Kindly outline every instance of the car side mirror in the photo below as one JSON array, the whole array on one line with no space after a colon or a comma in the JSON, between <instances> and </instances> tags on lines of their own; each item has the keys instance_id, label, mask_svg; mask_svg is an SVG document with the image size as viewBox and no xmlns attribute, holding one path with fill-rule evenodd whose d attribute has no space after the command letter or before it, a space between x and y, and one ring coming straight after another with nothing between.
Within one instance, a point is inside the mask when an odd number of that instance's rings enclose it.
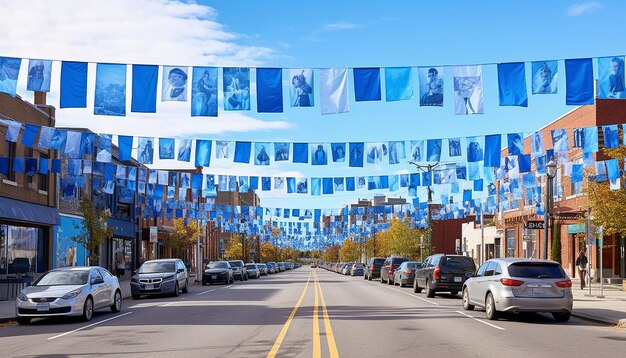
<instances>
[{"instance_id":1,"label":"car side mirror","mask_svg":"<svg viewBox=\"0 0 626 358\"><path fill-rule=\"evenodd\" d=\"M467 277L465 278L470 278L474 276L474 273L470 272L466 272L465 276Z\"/></svg>"}]
</instances>

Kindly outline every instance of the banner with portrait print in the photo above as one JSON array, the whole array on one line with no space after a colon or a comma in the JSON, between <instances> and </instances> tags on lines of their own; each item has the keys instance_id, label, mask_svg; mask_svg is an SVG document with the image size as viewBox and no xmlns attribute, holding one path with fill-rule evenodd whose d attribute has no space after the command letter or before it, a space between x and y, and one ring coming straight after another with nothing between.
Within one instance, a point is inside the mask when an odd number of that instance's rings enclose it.
<instances>
[{"instance_id":1,"label":"banner with portrait print","mask_svg":"<svg viewBox=\"0 0 626 358\"><path fill-rule=\"evenodd\" d=\"M196 116L217 117L218 111L218 101L217 96L218 90L218 69L215 67L193 67L192 72L191 111L191 116Z\"/></svg>"},{"instance_id":2,"label":"banner with portrait print","mask_svg":"<svg viewBox=\"0 0 626 358\"><path fill-rule=\"evenodd\" d=\"M290 83L290 101L291 107L310 107L314 106L314 71L311 69L291 69L289 73Z\"/></svg>"},{"instance_id":3,"label":"banner with portrait print","mask_svg":"<svg viewBox=\"0 0 626 358\"><path fill-rule=\"evenodd\" d=\"M231 111L250 110L250 69L242 67L233 67L231 68L223 68L223 83L224 105L224 110Z\"/></svg>"},{"instance_id":4,"label":"banner with portrait print","mask_svg":"<svg viewBox=\"0 0 626 358\"><path fill-rule=\"evenodd\" d=\"M443 106L444 94L444 83L443 78L444 76L443 67L418 67L420 95L420 106Z\"/></svg>"},{"instance_id":5,"label":"banner with portrait print","mask_svg":"<svg viewBox=\"0 0 626 358\"><path fill-rule=\"evenodd\" d=\"M602 57L597 59L598 69L598 98L607 99L619 99L626 98L624 62L624 56L617 56L613 57Z\"/></svg>"},{"instance_id":6,"label":"banner with portrait print","mask_svg":"<svg viewBox=\"0 0 626 358\"><path fill-rule=\"evenodd\" d=\"M553 94L557 93L558 87L557 88L558 80L558 61L554 60L549 61L536 61L531 63L532 79L532 94Z\"/></svg>"},{"instance_id":7,"label":"banner with portrait print","mask_svg":"<svg viewBox=\"0 0 626 358\"><path fill-rule=\"evenodd\" d=\"M44 92L50 92L51 73L52 65L52 60L30 59L28 65L28 69L27 90L31 91Z\"/></svg>"},{"instance_id":8,"label":"banner with portrait print","mask_svg":"<svg viewBox=\"0 0 626 358\"><path fill-rule=\"evenodd\" d=\"M126 108L126 69L127 65L123 64L106 64L98 63L96 69L96 82L94 104L94 115L125 116Z\"/></svg>"},{"instance_id":9,"label":"banner with portrait print","mask_svg":"<svg viewBox=\"0 0 626 358\"><path fill-rule=\"evenodd\" d=\"M183 66L163 66L162 79L162 101L172 101L187 102L187 98L188 68Z\"/></svg>"},{"instance_id":10,"label":"banner with portrait print","mask_svg":"<svg viewBox=\"0 0 626 358\"><path fill-rule=\"evenodd\" d=\"M453 66L454 102L455 114L459 115L478 114L483 114L483 95L482 72L482 66Z\"/></svg>"}]
</instances>

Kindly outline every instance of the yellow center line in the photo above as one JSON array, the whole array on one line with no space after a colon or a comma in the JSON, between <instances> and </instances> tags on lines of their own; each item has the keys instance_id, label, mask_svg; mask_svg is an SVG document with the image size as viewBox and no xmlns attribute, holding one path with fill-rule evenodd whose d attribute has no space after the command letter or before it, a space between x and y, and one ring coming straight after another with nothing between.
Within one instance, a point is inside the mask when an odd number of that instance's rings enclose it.
<instances>
[{"instance_id":1,"label":"yellow center line","mask_svg":"<svg viewBox=\"0 0 626 358\"><path fill-rule=\"evenodd\" d=\"M318 313L319 298L317 287L318 283L317 279L317 275L315 273L314 277L315 287L314 289L315 293L314 298L313 321L313 345L312 358L321 358L321 352L320 335Z\"/></svg>"},{"instance_id":2,"label":"yellow center line","mask_svg":"<svg viewBox=\"0 0 626 358\"><path fill-rule=\"evenodd\" d=\"M311 272L308 278L304 289L300 297L283 327L280 333L271 350L266 357L271 358L275 357L283 341L286 334L295 315L305 296L311 277Z\"/></svg>"},{"instance_id":3,"label":"yellow center line","mask_svg":"<svg viewBox=\"0 0 626 358\"><path fill-rule=\"evenodd\" d=\"M329 350L331 358L338 358L339 356L336 344L331 326L329 317L324 297L322 291L321 285L317 279L317 274L315 274L315 278L317 286L320 296L322 308L324 319L325 331Z\"/></svg>"}]
</instances>

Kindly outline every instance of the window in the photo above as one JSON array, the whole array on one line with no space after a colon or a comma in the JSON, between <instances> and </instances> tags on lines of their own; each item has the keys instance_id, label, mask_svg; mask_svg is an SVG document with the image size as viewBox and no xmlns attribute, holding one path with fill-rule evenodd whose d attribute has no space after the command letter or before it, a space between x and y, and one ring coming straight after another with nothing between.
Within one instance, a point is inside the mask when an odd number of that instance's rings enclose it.
<instances>
[{"instance_id":1,"label":"window","mask_svg":"<svg viewBox=\"0 0 626 358\"><path fill-rule=\"evenodd\" d=\"M536 252L537 230L524 229L523 241L523 245L524 257L527 258L537 257Z\"/></svg>"},{"instance_id":2,"label":"window","mask_svg":"<svg viewBox=\"0 0 626 358\"><path fill-rule=\"evenodd\" d=\"M480 266L476 274L476 277L480 277L485 275L484 274L489 263L490 262L487 262Z\"/></svg>"},{"instance_id":3,"label":"window","mask_svg":"<svg viewBox=\"0 0 626 358\"><path fill-rule=\"evenodd\" d=\"M31 227L4 225L0 225L0 275L21 276L28 276L37 271L38 258L37 251L41 230L37 228Z\"/></svg>"},{"instance_id":4,"label":"window","mask_svg":"<svg viewBox=\"0 0 626 358\"><path fill-rule=\"evenodd\" d=\"M10 181L15 181L16 177L15 173L13 170L14 160L16 156L16 143L10 142L6 142L5 147L5 154L9 159L8 168L7 179Z\"/></svg>"},{"instance_id":5,"label":"window","mask_svg":"<svg viewBox=\"0 0 626 358\"><path fill-rule=\"evenodd\" d=\"M495 270L494 275L497 275L495 276L502 274L502 270L501 266L497 263L496 262L496 266Z\"/></svg>"},{"instance_id":6,"label":"window","mask_svg":"<svg viewBox=\"0 0 626 358\"><path fill-rule=\"evenodd\" d=\"M510 229L506 229L506 234L505 232L506 238L506 257L514 257L515 253L515 229L511 228Z\"/></svg>"},{"instance_id":7,"label":"window","mask_svg":"<svg viewBox=\"0 0 626 358\"><path fill-rule=\"evenodd\" d=\"M485 276L493 276L495 271L496 265L498 265L494 262L489 262L485 270L484 275Z\"/></svg>"},{"instance_id":8,"label":"window","mask_svg":"<svg viewBox=\"0 0 626 358\"><path fill-rule=\"evenodd\" d=\"M49 188L48 175L41 174L37 174L37 180L38 190L47 192ZM41 154L40 155L40 160L43 159L47 159L48 157L47 155Z\"/></svg>"}]
</instances>

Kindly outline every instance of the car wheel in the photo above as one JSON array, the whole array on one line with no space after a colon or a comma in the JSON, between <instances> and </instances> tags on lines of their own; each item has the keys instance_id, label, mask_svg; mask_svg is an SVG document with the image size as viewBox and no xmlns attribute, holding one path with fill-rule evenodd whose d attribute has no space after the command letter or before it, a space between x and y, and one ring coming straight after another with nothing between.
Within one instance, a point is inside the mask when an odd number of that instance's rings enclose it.
<instances>
[{"instance_id":1,"label":"car wheel","mask_svg":"<svg viewBox=\"0 0 626 358\"><path fill-rule=\"evenodd\" d=\"M422 292L422 288L420 288L417 282L417 280L414 280L414 284L413 289L414 287L413 291L416 293L420 293Z\"/></svg>"},{"instance_id":2,"label":"car wheel","mask_svg":"<svg viewBox=\"0 0 626 358\"><path fill-rule=\"evenodd\" d=\"M206 282L204 281L202 281L202 286L206 286Z\"/></svg>"},{"instance_id":3,"label":"car wheel","mask_svg":"<svg viewBox=\"0 0 626 358\"><path fill-rule=\"evenodd\" d=\"M388 285L395 285L395 283L393 281L391 276L389 276L387 282Z\"/></svg>"},{"instance_id":4,"label":"car wheel","mask_svg":"<svg viewBox=\"0 0 626 358\"><path fill-rule=\"evenodd\" d=\"M82 317L84 321L89 321L92 319L93 315L93 308L94 310L93 300L91 297L87 297L87 298L84 304L83 313Z\"/></svg>"},{"instance_id":5,"label":"car wheel","mask_svg":"<svg viewBox=\"0 0 626 358\"><path fill-rule=\"evenodd\" d=\"M246 274L244 278L244 281L247 281L249 278L248 274Z\"/></svg>"},{"instance_id":6,"label":"car wheel","mask_svg":"<svg viewBox=\"0 0 626 358\"><path fill-rule=\"evenodd\" d=\"M365 275L363 275L365 281L366 279L367 281L367 276Z\"/></svg>"},{"instance_id":7,"label":"car wheel","mask_svg":"<svg viewBox=\"0 0 626 358\"><path fill-rule=\"evenodd\" d=\"M475 306L469 303L469 296L468 289L466 286L463 290L462 296L463 308L466 310L473 310Z\"/></svg>"},{"instance_id":8,"label":"car wheel","mask_svg":"<svg viewBox=\"0 0 626 358\"><path fill-rule=\"evenodd\" d=\"M140 299L140 295L132 295L132 299L134 300L138 300Z\"/></svg>"},{"instance_id":9,"label":"car wheel","mask_svg":"<svg viewBox=\"0 0 626 358\"><path fill-rule=\"evenodd\" d=\"M30 317L16 317L16 320L18 324L22 325L26 325L30 323L31 319Z\"/></svg>"},{"instance_id":10,"label":"car wheel","mask_svg":"<svg viewBox=\"0 0 626 358\"><path fill-rule=\"evenodd\" d=\"M244 277L242 274L240 277L240 281L244 281Z\"/></svg>"},{"instance_id":11,"label":"car wheel","mask_svg":"<svg viewBox=\"0 0 626 358\"><path fill-rule=\"evenodd\" d=\"M426 293L427 297L431 298L435 296L435 290L431 288L431 284L430 281L427 281L426 284Z\"/></svg>"},{"instance_id":12,"label":"car wheel","mask_svg":"<svg viewBox=\"0 0 626 358\"><path fill-rule=\"evenodd\" d=\"M187 281L185 284L185 285L182 290L183 293L187 293L189 292L188 283Z\"/></svg>"},{"instance_id":13,"label":"car wheel","mask_svg":"<svg viewBox=\"0 0 626 358\"><path fill-rule=\"evenodd\" d=\"M498 317L498 313L495 305L495 301L492 294L488 292L487 298L486 296L485 307L486 317L490 320L496 320Z\"/></svg>"},{"instance_id":14,"label":"car wheel","mask_svg":"<svg viewBox=\"0 0 626 358\"><path fill-rule=\"evenodd\" d=\"M114 297L114 301L110 308L113 313L116 313L121 311L122 303L122 299L120 291L119 290L115 292Z\"/></svg>"},{"instance_id":15,"label":"car wheel","mask_svg":"<svg viewBox=\"0 0 626 358\"><path fill-rule=\"evenodd\" d=\"M175 284L173 295L174 297L178 297L180 295L180 291L179 286L177 281Z\"/></svg>"},{"instance_id":16,"label":"car wheel","mask_svg":"<svg viewBox=\"0 0 626 358\"><path fill-rule=\"evenodd\" d=\"M553 312L552 314L555 321L560 322L566 322L570 319L571 315L571 312Z\"/></svg>"},{"instance_id":17,"label":"car wheel","mask_svg":"<svg viewBox=\"0 0 626 358\"><path fill-rule=\"evenodd\" d=\"M371 281L372 279L371 275L368 276L368 281Z\"/></svg>"}]
</instances>

